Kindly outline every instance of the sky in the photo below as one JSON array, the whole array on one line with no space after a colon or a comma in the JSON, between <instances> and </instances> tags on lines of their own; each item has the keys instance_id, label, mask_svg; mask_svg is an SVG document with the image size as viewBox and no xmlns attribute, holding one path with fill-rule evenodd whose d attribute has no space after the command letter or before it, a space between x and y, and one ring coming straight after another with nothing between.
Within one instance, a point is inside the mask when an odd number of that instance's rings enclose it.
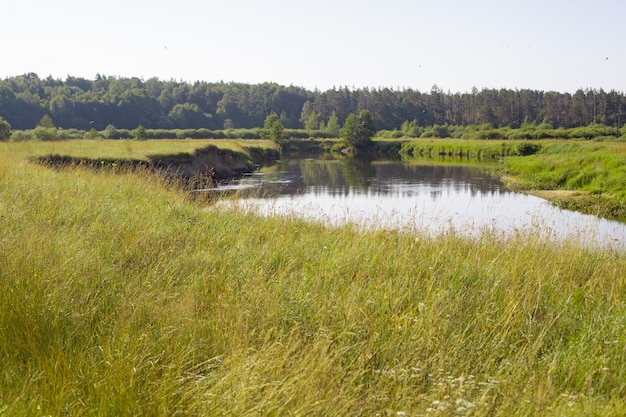
<instances>
[{"instance_id":1,"label":"sky","mask_svg":"<svg viewBox=\"0 0 626 417\"><path fill-rule=\"evenodd\" d=\"M529 89L572 93L581 88L626 91L626 0L324 0L177 0L173 1L153 0L0 0L0 79L35 72L41 77L64 79L70 76L94 79L97 74L121 77L158 78L162 80L259 83L272 82L323 91L334 87L414 89L428 93L435 85L445 91L462 92L486 88Z\"/></svg>"}]
</instances>

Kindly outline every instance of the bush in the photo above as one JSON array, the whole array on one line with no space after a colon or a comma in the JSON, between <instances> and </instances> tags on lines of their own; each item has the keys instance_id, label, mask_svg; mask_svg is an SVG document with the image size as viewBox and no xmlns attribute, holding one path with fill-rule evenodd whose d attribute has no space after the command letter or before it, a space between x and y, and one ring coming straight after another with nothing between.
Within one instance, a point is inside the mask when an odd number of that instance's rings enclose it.
<instances>
[{"instance_id":1,"label":"bush","mask_svg":"<svg viewBox=\"0 0 626 417\"><path fill-rule=\"evenodd\" d=\"M447 138L451 137L449 126L445 125L433 125L432 127L428 128L422 133L421 138Z\"/></svg>"},{"instance_id":2,"label":"bush","mask_svg":"<svg viewBox=\"0 0 626 417\"><path fill-rule=\"evenodd\" d=\"M376 137L381 138L392 139L396 139L404 137L410 137L410 135L398 130L394 129L395 130L381 130L377 132Z\"/></svg>"},{"instance_id":3,"label":"bush","mask_svg":"<svg viewBox=\"0 0 626 417\"><path fill-rule=\"evenodd\" d=\"M147 132L148 138L153 139L175 139L176 137L176 132L172 130L164 129L151 129L147 130Z\"/></svg>"},{"instance_id":4,"label":"bush","mask_svg":"<svg viewBox=\"0 0 626 417\"><path fill-rule=\"evenodd\" d=\"M519 156L524 156L531 155L536 153L541 149L541 145L537 143L523 142L518 144L517 148L517 152Z\"/></svg>"},{"instance_id":5,"label":"bush","mask_svg":"<svg viewBox=\"0 0 626 417\"><path fill-rule=\"evenodd\" d=\"M15 130L17 131L13 131L10 137L10 140L18 142L19 141L26 141L31 140L33 139L32 135L32 131L26 130Z\"/></svg>"},{"instance_id":6,"label":"bush","mask_svg":"<svg viewBox=\"0 0 626 417\"><path fill-rule=\"evenodd\" d=\"M469 139L483 139L487 140L502 139L506 139L505 133L500 129L488 129L486 130L480 130L473 132L469 134Z\"/></svg>"},{"instance_id":7,"label":"bush","mask_svg":"<svg viewBox=\"0 0 626 417\"><path fill-rule=\"evenodd\" d=\"M39 126L34 129L33 135L33 139L44 141L52 141L58 139L57 130L56 128Z\"/></svg>"}]
</instances>

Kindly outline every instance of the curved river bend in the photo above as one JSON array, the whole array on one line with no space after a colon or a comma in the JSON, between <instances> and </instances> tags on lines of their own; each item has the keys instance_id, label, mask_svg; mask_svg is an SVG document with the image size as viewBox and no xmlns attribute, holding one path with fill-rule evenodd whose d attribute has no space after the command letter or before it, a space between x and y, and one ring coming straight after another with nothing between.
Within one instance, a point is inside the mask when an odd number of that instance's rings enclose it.
<instances>
[{"instance_id":1,"label":"curved river bend","mask_svg":"<svg viewBox=\"0 0 626 417\"><path fill-rule=\"evenodd\" d=\"M611 247L622 250L626 245L626 225L620 223L557 208L543 199L507 190L500 181L490 176L482 168L454 165L418 164L395 161L369 161L354 159L344 161L307 159L283 161L270 172L259 173L246 177L239 182L217 188L224 191L239 190L237 201L220 200L219 206L232 204L267 215L293 215L334 225L350 222L362 227L413 230L437 234L453 231L465 235L479 237L486 232L506 235L530 230L546 239L557 240L576 239L585 245Z\"/></svg>"}]
</instances>

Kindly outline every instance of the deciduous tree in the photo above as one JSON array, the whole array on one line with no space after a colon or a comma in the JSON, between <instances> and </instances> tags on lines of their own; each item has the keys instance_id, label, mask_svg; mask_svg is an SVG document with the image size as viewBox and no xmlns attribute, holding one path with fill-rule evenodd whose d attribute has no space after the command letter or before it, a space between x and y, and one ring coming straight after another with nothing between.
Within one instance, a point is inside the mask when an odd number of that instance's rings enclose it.
<instances>
[{"instance_id":1,"label":"deciduous tree","mask_svg":"<svg viewBox=\"0 0 626 417\"><path fill-rule=\"evenodd\" d=\"M326 132L334 136L335 137L339 137L341 132L341 130L336 112L334 111L333 110L326 126Z\"/></svg>"},{"instance_id":2,"label":"deciduous tree","mask_svg":"<svg viewBox=\"0 0 626 417\"><path fill-rule=\"evenodd\" d=\"M9 138L11 134L11 125L1 117L0 118L0 140L5 140Z\"/></svg>"},{"instance_id":3,"label":"deciduous tree","mask_svg":"<svg viewBox=\"0 0 626 417\"><path fill-rule=\"evenodd\" d=\"M133 135L136 140L143 140L147 139L147 132L144 126L140 125L138 127L133 130Z\"/></svg>"},{"instance_id":4,"label":"deciduous tree","mask_svg":"<svg viewBox=\"0 0 626 417\"><path fill-rule=\"evenodd\" d=\"M363 110L358 114L352 113L347 117L341 132L341 137L345 144L349 147L357 149L363 149L369 146L373 137L376 132L376 127L369 111L367 110Z\"/></svg>"},{"instance_id":5,"label":"deciduous tree","mask_svg":"<svg viewBox=\"0 0 626 417\"><path fill-rule=\"evenodd\" d=\"M284 127L276 113L273 113L266 117L264 123L263 136L274 141L279 145L283 145L286 141L286 136L284 132Z\"/></svg>"}]
</instances>

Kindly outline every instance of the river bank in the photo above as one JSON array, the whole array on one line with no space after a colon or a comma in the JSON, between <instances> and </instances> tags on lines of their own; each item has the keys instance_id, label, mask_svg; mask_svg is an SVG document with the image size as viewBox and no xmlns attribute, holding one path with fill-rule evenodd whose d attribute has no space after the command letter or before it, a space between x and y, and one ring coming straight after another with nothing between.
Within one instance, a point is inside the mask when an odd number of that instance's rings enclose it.
<instances>
[{"instance_id":1,"label":"river bank","mask_svg":"<svg viewBox=\"0 0 626 417\"><path fill-rule=\"evenodd\" d=\"M481 162L497 162L499 166L490 168L494 175L499 176L509 189L534 195L548 200L559 207L626 223L626 142L598 142L578 140L555 140L549 139L532 141L488 140L415 139L402 144L400 154L409 159L432 158L453 162L464 163L472 161Z\"/></svg>"},{"instance_id":2,"label":"river bank","mask_svg":"<svg viewBox=\"0 0 626 417\"><path fill-rule=\"evenodd\" d=\"M100 155L94 155L93 151L81 154L80 145L75 149L66 149L66 153L44 154L30 157L31 160L44 165L58 168L70 166L81 166L96 170L113 169L117 170L143 168L159 173L169 180L180 180L189 185L223 181L232 179L255 170L261 165L277 160L280 156L277 150L270 146L255 146L250 143L245 146L238 145L232 149L213 143L195 147L188 152L175 151L168 153L149 151L137 152L132 156L107 156L107 147L121 147L131 145L120 140L120 143L110 142L106 146L102 146ZM74 141L77 146L82 141Z\"/></svg>"},{"instance_id":3,"label":"river bank","mask_svg":"<svg viewBox=\"0 0 626 417\"><path fill-rule=\"evenodd\" d=\"M626 223L626 142L600 142L569 140L472 140L450 139L413 139L408 140L375 140L367 155L360 154L356 157L371 157L392 156L410 160L426 159L448 163L489 163L492 174L501 178L509 189L535 195L548 200L560 207ZM52 152L37 151L33 158L48 165L85 165L98 169L105 167L141 166L160 171L170 178L182 178L189 183L221 182L251 172L259 165L277 159L281 156L272 142L259 140L237 141L218 140L206 141L199 140L105 141L75 141L51 144L42 141L35 146ZM285 155L328 154L342 158L351 157L341 154L341 142L328 139L310 140L291 140L283 149ZM132 148L144 149L132 154L123 150ZM81 152L80 148L93 148L89 153Z\"/></svg>"}]
</instances>

